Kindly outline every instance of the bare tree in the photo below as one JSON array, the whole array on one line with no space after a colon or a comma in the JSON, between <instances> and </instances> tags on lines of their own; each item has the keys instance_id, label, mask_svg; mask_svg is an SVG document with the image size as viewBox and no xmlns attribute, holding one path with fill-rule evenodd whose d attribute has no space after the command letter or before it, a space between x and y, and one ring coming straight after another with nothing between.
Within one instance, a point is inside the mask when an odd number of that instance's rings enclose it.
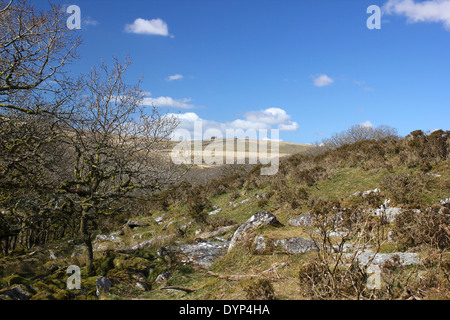
<instances>
[{"instance_id":1,"label":"bare tree","mask_svg":"<svg viewBox=\"0 0 450 320\"><path fill-rule=\"evenodd\" d=\"M102 62L99 68L94 68L84 79L79 93L75 115L71 122L60 128L66 134L66 142L73 151L73 175L62 184L61 190L70 197L81 214L80 232L87 249L87 263L89 272L93 272L93 254L90 227L100 214L111 214L127 210L127 198L144 196L143 191L153 192L176 180L181 174L171 167L170 159L161 152L169 143L168 138L178 124L175 118L160 115L155 107L148 115L142 104L144 93L139 89L139 85L130 85L125 82L124 75L130 63L127 59L123 65L115 58L113 67L109 68Z\"/></svg>"},{"instance_id":2,"label":"bare tree","mask_svg":"<svg viewBox=\"0 0 450 320\"><path fill-rule=\"evenodd\" d=\"M65 13L60 6L50 4L49 9L42 10L35 7L27 0L0 0L0 206L1 214L9 215L14 225L3 227L6 231L0 239L8 243L11 233L7 230L13 230L16 238L18 232L29 231L29 228L39 228L39 221L44 221L44 212L48 212L58 207L52 187L57 185L57 172L61 172L61 165L58 161L64 153L58 141L59 135L54 129L62 118L68 119L71 114L71 100L76 92L76 82L66 74L66 66L77 58L77 47L82 43L73 31L68 30L65 23L66 19ZM28 233L23 242L31 245L35 241L30 241L36 234ZM36 222L37 217L43 218ZM5 251L9 250L6 244Z\"/></svg>"},{"instance_id":3,"label":"bare tree","mask_svg":"<svg viewBox=\"0 0 450 320\"><path fill-rule=\"evenodd\" d=\"M16 0L10 1L0 0L0 23L0 107L18 110L30 114L54 110L62 105L61 101L53 104L43 103L42 99L52 93L51 101L62 94L67 94L67 87L72 82L65 72L65 67L77 57L77 49L81 42L80 38L72 31L67 28L65 12L58 5L50 4L50 9L46 10L37 9L27 0ZM22 102L26 100L35 100L33 104L22 106Z\"/></svg>"},{"instance_id":4,"label":"bare tree","mask_svg":"<svg viewBox=\"0 0 450 320\"><path fill-rule=\"evenodd\" d=\"M320 146L327 148L336 148L348 144L352 144L360 141L371 140L377 140L393 138L398 138L398 133L396 129L388 126L383 125L375 128L373 127L368 127L360 125L354 125L348 129L339 133L335 133L332 137L322 140Z\"/></svg>"}]
</instances>

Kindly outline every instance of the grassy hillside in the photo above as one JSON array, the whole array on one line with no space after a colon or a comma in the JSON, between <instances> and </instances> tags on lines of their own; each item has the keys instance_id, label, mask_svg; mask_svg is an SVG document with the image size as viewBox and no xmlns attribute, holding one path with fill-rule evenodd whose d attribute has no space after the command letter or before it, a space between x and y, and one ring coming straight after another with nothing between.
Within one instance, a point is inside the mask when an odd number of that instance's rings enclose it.
<instances>
[{"instance_id":1,"label":"grassy hillside","mask_svg":"<svg viewBox=\"0 0 450 320\"><path fill-rule=\"evenodd\" d=\"M230 155L235 158L238 152L244 152L243 157L247 159L245 163L248 163L248 158L253 149L257 149L256 155L253 151L253 156L262 157L270 156L272 146L271 141L250 140L248 139L244 140L238 139L228 140L230 139L213 139L215 140L191 141L190 144L191 149L193 153L196 146L201 146L201 150L203 151L207 148L214 148L214 151L219 152L222 150L224 159L223 164L225 161L226 157ZM280 157L284 157L300 153L314 148L313 145L292 143L280 141L278 144L278 154ZM169 155L173 148L181 143L181 141L170 141L169 148L162 150ZM267 148L267 154L261 151L261 147ZM231 142L232 148L227 147Z\"/></svg>"},{"instance_id":2,"label":"grassy hillside","mask_svg":"<svg viewBox=\"0 0 450 320\"><path fill-rule=\"evenodd\" d=\"M102 227L103 233L115 237L95 242L96 276L88 276L82 273L82 285L85 290L68 291L65 287L65 268L71 264L78 264L84 271L83 248L77 239L64 239L49 246L16 251L0 260L0 298L3 290L19 284L35 298L78 299L95 299L95 279L102 275L113 281L111 292L104 299L326 299L450 299L450 229L450 212L448 204L440 201L450 197L450 169L449 138L436 135L413 136L397 140L366 141L313 155L299 153L282 160L277 176L260 176L260 165L247 173L234 172L217 177L194 187L186 183L178 185L154 197L152 207L147 207L144 214L115 217ZM162 258L157 251L164 246L230 240L237 228L262 209L271 212L282 225L276 226L264 226L253 231L244 242L219 258L206 268L199 268L188 262ZM349 265L338 259L344 255L344 245L351 246L357 251L371 250L378 254L415 254L421 263L404 266L394 258L383 266L383 288L375 290L366 289L367 271L352 261ZM325 249L294 254L269 245L279 240L301 237L339 248L331 252ZM388 198L391 207L402 212L391 221L373 215L373 211L385 205ZM309 225L296 226L291 223L291 218L302 217L308 214L316 219ZM257 254L255 239L260 235L269 246ZM142 223L137 227L122 227L129 219ZM283 149L293 153L299 146L286 144ZM346 232L328 221L343 221ZM59 254L55 260L49 256L49 249ZM141 247L130 250L134 244Z\"/></svg>"}]
</instances>

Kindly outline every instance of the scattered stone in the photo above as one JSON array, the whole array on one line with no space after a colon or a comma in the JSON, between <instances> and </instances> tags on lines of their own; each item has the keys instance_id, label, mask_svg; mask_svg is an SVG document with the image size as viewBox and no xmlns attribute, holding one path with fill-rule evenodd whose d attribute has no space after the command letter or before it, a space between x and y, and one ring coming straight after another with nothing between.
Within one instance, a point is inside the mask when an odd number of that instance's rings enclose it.
<instances>
[{"instance_id":1,"label":"scattered stone","mask_svg":"<svg viewBox=\"0 0 450 320\"><path fill-rule=\"evenodd\" d=\"M231 230L233 228L237 226L235 225L230 225L232 226L227 226L220 228L217 230L209 232L205 232L198 235L197 236L198 239L205 239L217 237L225 234Z\"/></svg>"},{"instance_id":2,"label":"scattered stone","mask_svg":"<svg viewBox=\"0 0 450 320\"><path fill-rule=\"evenodd\" d=\"M362 192L361 196L364 198L365 198L369 195L372 194L376 194L380 193L380 190L377 188L373 190L370 190Z\"/></svg>"},{"instance_id":3,"label":"scattered stone","mask_svg":"<svg viewBox=\"0 0 450 320\"><path fill-rule=\"evenodd\" d=\"M47 269L52 273L55 273L58 269L59 271L60 267L52 263L48 264L46 264Z\"/></svg>"},{"instance_id":4,"label":"scattered stone","mask_svg":"<svg viewBox=\"0 0 450 320\"><path fill-rule=\"evenodd\" d=\"M113 235L97 235L94 242L107 241L116 242L120 242L122 241L120 237Z\"/></svg>"},{"instance_id":5,"label":"scattered stone","mask_svg":"<svg viewBox=\"0 0 450 320\"><path fill-rule=\"evenodd\" d=\"M20 285L19 285L12 287L12 288L1 291L0 292L0 300L2 299L15 300L29 300L32 296L25 287L26 286Z\"/></svg>"},{"instance_id":6,"label":"scattered stone","mask_svg":"<svg viewBox=\"0 0 450 320\"><path fill-rule=\"evenodd\" d=\"M132 275L134 279L141 282L145 282L145 276L143 275L148 275L150 269L154 267L154 266L150 260L141 257L137 257L129 254L122 255L118 255L114 258L113 263L114 269L121 270L133 271L133 275Z\"/></svg>"},{"instance_id":7,"label":"scattered stone","mask_svg":"<svg viewBox=\"0 0 450 320\"><path fill-rule=\"evenodd\" d=\"M376 193L374 194L380 193L380 190L377 188L373 190L362 191L364 192L358 191L354 193L349 196L348 197L348 198L353 197L361 197L365 198L369 195L373 193Z\"/></svg>"},{"instance_id":8,"label":"scattered stone","mask_svg":"<svg viewBox=\"0 0 450 320\"><path fill-rule=\"evenodd\" d=\"M93 251L104 251L108 250L112 246L116 249L122 245L123 245L123 243L121 238L115 235L97 235L94 241Z\"/></svg>"},{"instance_id":9,"label":"scattered stone","mask_svg":"<svg viewBox=\"0 0 450 320\"><path fill-rule=\"evenodd\" d=\"M174 245L161 247L157 252L160 257L168 259L170 263L175 261L189 264L195 267L203 268L207 268L215 262L218 259L227 253L229 242L210 242L206 241L201 243L178 245Z\"/></svg>"},{"instance_id":10,"label":"scattered stone","mask_svg":"<svg viewBox=\"0 0 450 320\"><path fill-rule=\"evenodd\" d=\"M126 228L123 228L120 230L112 233L112 235L117 236L121 236L125 235L125 231L124 229Z\"/></svg>"},{"instance_id":11,"label":"scattered stone","mask_svg":"<svg viewBox=\"0 0 450 320\"><path fill-rule=\"evenodd\" d=\"M220 242L226 242L231 240L231 237L228 238L230 239L226 239L219 237L214 237L214 239Z\"/></svg>"},{"instance_id":12,"label":"scattered stone","mask_svg":"<svg viewBox=\"0 0 450 320\"><path fill-rule=\"evenodd\" d=\"M274 247L291 254L296 254L308 252L312 250L317 249L313 240L300 237L295 237L293 238L289 238L285 239L277 240L274 241Z\"/></svg>"},{"instance_id":13,"label":"scattered stone","mask_svg":"<svg viewBox=\"0 0 450 320\"><path fill-rule=\"evenodd\" d=\"M155 281L155 283L159 284L163 284L164 283L169 279L170 275L171 274L167 271L164 272L158 275Z\"/></svg>"},{"instance_id":14,"label":"scattered stone","mask_svg":"<svg viewBox=\"0 0 450 320\"><path fill-rule=\"evenodd\" d=\"M140 227L145 227L149 226L148 224L140 221L129 220L126 224L126 226L127 226L132 229Z\"/></svg>"},{"instance_id":15,"label":"scattered stone","mask_svg":"<svg viewBox=\"0 0 450 320\"><path fill-rule=\"evenodd\" d=\"M78 251L82 251L85 250L86 246L85 244L81 244L74 247L74 249Z\"/></svg>"},{"instance_id":16,"label":"scattered stone","mask_svg":"<svg viewBox=\"0 0 450 320\"><path fill-rule=\"evenodd\" d=\"M392 230L391 229L388 233L387 240L391 242L394 241L394 231Z\"/></svg>"},{"instance_id":17,"label":"scattered stone","mask_svg":"<svg viewBox=\"0 0 450 320\"><path fill-rule=\"evenodd\" d=\"M289 220L289 224L296 227L309 227L313 225L314 221L314 219L310 211L300 216L297 216Z\"/></svg>"},{"instance_id":18,"label":"scattered stone","mask_svg":"<svg viewBox=\"0 0 450 320\"><path fill-rule=\"evenodd\" d=\"M343 237L347 236L349 232L344 230L336 230L338 231L333 231L329 232L328 236L333 237Z\"/></svg>"},{"instance_id":19,"label":"scattered stone","mask_svg":"<svg viewBox=\"0 0 450 320\"><path fill-rule=\"evenodd\" d=\"M174 223L176 222L173 220L169 222L163 227L163 229L161 230L165 231L169 228L168 227Z\"/></svg>"},{"instance_id":20,"label":"scattered stone","mask_svg":"<svg viewBox=\"0 0 450 320\"><path fill-rule=\"evenodd\" d=\"M179 227L179 230L183 232L186 232L188 228L193 222L194 221L191 221L187 223L182 225L182 226Z\"/></svg>"},{"instance_id":21,"label":"scattered stone","mask_svg":"<svg viewBox=\"0 0 450 320\"><path fill-rule=\"evenodd\" d=\"M328 251L335 252L345 252L343 253L351 252L355 252L355 250L360 250L356 248L351 244L347 243L345 243L344 245L343 243L342 249L339 245L335 245L331 247L327 247ZM372 247L370 246L366 246L366 248L368 247ZM321 244L320 246L322 246Z\"/></svg>"},{"instance_id":22,"label":"scattered stone","mask_svg":"<svg viewBox=\"0 0 450 320\"><path fill-rule=\"evenodd\" d=\"M146 291L146 289L144 285L142 285L139 281L138 283L137 281L136 286L139 290Z\"/></svg>"},{"instance_id":23,"label":"scattered stone","mask_svg":"<svg viewBox=\"0 0 450 320\"><path fill-rule=\"evenodd\" d=\"M357 197L361 196L362 193L359 191L358 191L354 193L349 196L349 198L352 197Z\"/></svg>"},{"instance_id":24,"label":"scattered stone","mask_svg":"<svg viewBox=\"0 0 450 320\"><path fill-rule=\"evenodd\" d=\"M210 212L208 212L208 215L214 215L222 211L222 209L220 208L218 208Z\"/></svg>"},{"instance_id":25,"label":"scattered stone","mask_svg":"<svg viewBox=\"0 0 450 320\"><path fill-rule=\"evenodd\" d=\"M281 224L274 215L267 211L260 211L254 215L237 229L232 238L229 247L228 251L231 251L236 244L240 241L244 239L250 232L255 230L263 226L269 225L272 226L280 226Z\"/></svg>"},{"instance_id":26,"label":"scattered stone","mask_svg":"<svg viewBox=\"0 0 450 320\"><path fill-rule=\"evenodd\" d=\"M59 260L60 258L60 254L57 253L51 250L49 250L49 256L50 260L54 260L52 261Z\"/></svg>"},{"instance_id":27,"label":"scattered stone","mask_svg":"<svg viewBox=\"0 0 450 320\"><path fill-rule=\"evenodd\" d=\"M429 175L435 177L441 177L441 175L433 173L426 173Z\"/></svg>"},{"instance_id":28,"label":"scattered stone","mask_svg":"<svg viewBox=\"0 0 450 320\"><path fill-rule=\"evenodd\" d=\"M395 221L396 217L403 213L405 211L401 208L394 207L390 207L390 199L386 199L383 204L379 208L375 210L374 214L379 217L381 217L388 223L392 223Z\"/></svg>"},{"instance_id":29,"label":"scattered stone","mask_svg":"<svg viewBox=\"0 0 450 320\"><path fill-rule=\"evenodd\" d=\"M444 206L450 207L450 198L448 198L440 200L441 205Z\"/></svg>"},{"instance_id":30,"label":"scattered stone","mask_svg":"<svg viewBox=\"0 0 450 320\"><path fill-rule=\"evenodd\" d=\"M248 198L246 199L245 199L239 202L241 204L248 202L250 199Z\"/></svg>"},{"instance_id":31,"label":"scattered stone","mask_svg":"<svg viewBox=\"0 0 450 320\"><path fill-rule=\"evenodd\" d=\"M163 236L158 236L153 238L139 243L120 250L124 252L141 250L147 248L160 241L164 241L174 236L172 235L161 235Z\"/></svg>"},{"instance_id":32,"label":"scattered stone","mask_svg":"<svg viewBox=\"0 0 450 320\"><path fill-rule=\"evenodd\" d=\"M109 248L110 247L104 244L95 244L93 247L93 251L96 252L103 251L107 251Z\"/></svg>"},{"instance_id":33,"label":"scattered stone","mask_svg":"<svg viewBox=\"0 0 450 320\"><path fill-rule=\"evenodd\" d=\"M367 266L373 257L373 261L369 264L379 265L378 266L382 267L387 261L392 260L393 256L398 256L400 259L400 266L406 266L418 264L421 262L420 257L415 253L405 253L401 252L395 253L378 253L374 255L373 251L369 250L365 250L356 256L358 260L361 265ZM345 256L350 258L354 253L346 253Z\"/></svg>"},{"instance_id":34,"label":"scattered stone","mask_svg":"<svg viewBox=\"0 0 450 320\"><path fill-rule=\"evenodd\" d=\"M108 278L102 276L96 279L96 286L97 288L96 293L98 297L109 294L112 283Z\"/></svg>"},{"instance_id":35,"label":"scattered stone","mask_svg":"<svg viewBox=\"0 0 450 320\"><path fill-rule=\"evenodd\" d=\"M79 252L73 252L71 256L71 258L78 258L82 257L82 254Z\"/></svg>"},{"instance_id":36,"label":"scattered stone","mask_svg":"<svg viewBox=\"0 0 450 320\"><path fill-rule=\"evenodd\" d=\"M256 238L255 236L254 242L255 246L254 247L254 252L257 253L261 253L265 251L267 247L266 245L266 241L264 237L265 236L257 236Z\"/></svg>"},{"instance_id":37,"label":"scattered stone","mask_svg":"<svg viewBox=\"0 0 450 320\"><path fill-rule=\"evenodd\" d=\"M138 233L132 236L133 239L140 239L144 238L144 236L151 234L155 233L153 232L155 231L147 231L149 232L139 233Z\"/></svg>"},{"instance_id":38,"label":"scattered stone","mask_svg":"<svg viewBox=\"0 0 450 320\"><path fill-rule=\"evenodd\" d=\"M253 252L256 254L270 254L275 252L277 253L298 254L308 252L317 248L313 240L300 237L296 237L281 239L266 239L263 235L255 237L254 242Z\"/></svg>"},{"instance_id":39,"label":"scattered stone","mask_svg":"<svg viewBox=\"0 0 450 320\"><path fill-rule=\"evenodd\" d=\"M366 285L369 290L381 289L381 282L382 280L381 275L382 271L379 265L373 264L369 266L368 266L366 270L366 273L368 276Z\"/></svg>"},{"instance_id":40,"label":"scattered stone","mask_svg":"<svg viewBox=\"0 0 450 320\"><path fill-rule=\"evenodd\" d=\"M167 214L162 214L162 215L156 218L155 217L155 222L158 222L156 223L161 224L163 220L166 215Z\"/></svg>"},{"instance_id":41,"label":"scattered stone","mask_svg":"<svg viewBox=\"0 0 450 320\"><path fill-rule=\"evenodd\" d=\"M443 177L439 174L429 172L428 174L433 177L438 178Z\"/></svg>"}]
</instances>

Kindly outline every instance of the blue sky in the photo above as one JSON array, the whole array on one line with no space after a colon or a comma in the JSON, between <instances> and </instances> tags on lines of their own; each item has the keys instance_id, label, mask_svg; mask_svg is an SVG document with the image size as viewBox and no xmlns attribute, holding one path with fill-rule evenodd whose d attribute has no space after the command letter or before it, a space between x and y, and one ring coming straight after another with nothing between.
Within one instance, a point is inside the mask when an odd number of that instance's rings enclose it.
<instances>
[{"instance_id":1,"label":"blue sky","mask_svg":"<svg viewBox=\"0 0 450 320\"><path fill-rule=\"evenodd\" d=\"M207 127L279 128L282 141L312 143L356 124L394 126L403 136L414 130L449 129L450 107L450 0L417 1L409 0L144 0L115 1L105 0L66 0L59 3L80 6L82 14L82 36L85 42L80 49L81 60L71 67L75 71L84 72L103 59L109 63L113 55L122 58L129 55L133 63L129 70L128 79L132 82L143 76L142 89L148 92L146 103L159 105L163 112L179 113L185 127L189 127L192 120L203 119ZM370 15L366 11L371 4L384 8L380 30L369 30L365 24Z\"/></svg>"}]
</instances>

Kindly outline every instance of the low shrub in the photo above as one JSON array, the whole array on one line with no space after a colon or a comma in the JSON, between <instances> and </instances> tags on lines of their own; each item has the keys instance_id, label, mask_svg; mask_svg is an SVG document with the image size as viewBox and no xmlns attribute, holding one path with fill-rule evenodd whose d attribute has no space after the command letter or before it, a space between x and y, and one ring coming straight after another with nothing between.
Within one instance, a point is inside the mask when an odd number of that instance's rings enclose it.
<instances>
[{"instance_id":1,"label":"low shrub","mask_svg":"<svg viewBox=\"0 0 450 320\"><path fill-rule=\"evenodd\" d=\"M246 294L247 299L252 300L276 300L275 293L272 283L267 279L258 279L256 280L250 280L242 281L241 285Z\"/></svg>"}]
</instances>

